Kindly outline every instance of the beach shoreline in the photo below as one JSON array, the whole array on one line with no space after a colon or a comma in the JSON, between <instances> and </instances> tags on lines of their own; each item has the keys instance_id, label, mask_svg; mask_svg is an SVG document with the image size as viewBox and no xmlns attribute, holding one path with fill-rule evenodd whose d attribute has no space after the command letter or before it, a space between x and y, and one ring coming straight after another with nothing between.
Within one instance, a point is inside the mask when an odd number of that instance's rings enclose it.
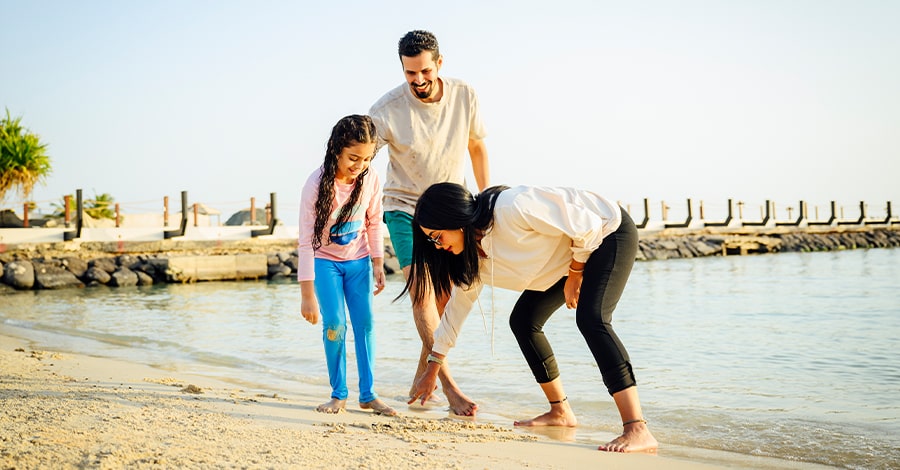
<instances>
[{"instance_id":1,"label":"beach shoreline","mask_svg":"<svg viewBox=\"0 0 900 470\"><path fill-rule=\"evenodd\" d=\"M550 436L479 421L472 422L440 417L440 412L417 413L393 400L386 400L400 411L400 418L382 417L359 409L354 400L348 400L348 411L334 416L314 411L324 397L317 389L300 383L294 393L282 394L247 389L219 379L161 369L120 360L40 348L18 328L0 325L0 393L3 412L0 416L0 462L4 468L105 468L116 467L159 468L393 468L580 468L599 465L624 469L675 468L719 468L715 465L667 455L664 444L660 455L601 453L592 445L554 440Z\"/></svg>"}]
</instances>

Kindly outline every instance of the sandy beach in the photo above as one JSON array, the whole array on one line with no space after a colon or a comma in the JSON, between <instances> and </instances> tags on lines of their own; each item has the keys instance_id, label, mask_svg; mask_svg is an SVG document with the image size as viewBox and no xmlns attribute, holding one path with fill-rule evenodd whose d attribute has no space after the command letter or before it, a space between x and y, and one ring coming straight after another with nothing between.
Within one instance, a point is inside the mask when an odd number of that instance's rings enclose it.
<instances>
[{"instance_id":1,"label":"sandy beach","mask_svg":"<svg viewBox=\"0 0 900 470\"><path fill-rule=\"evenodd\" d=\"M537 468L579 468L598 467L628 469L716 467L662 455L601 453L593 446L566 442L542 435L493 424L423 415L394 400L385 400L400 411L400 417L375 416L349 401L346 413L331 415L316 412L314 407L325 400L314 390L299 390L290 396L243 389L233 384L204 377L186 375L126 362L83 355L32 349L27 340L0 334L0 466L5 469L61 468L355 468L378 469L447 468L472 469Z\"/></svg>"}]
</instances>

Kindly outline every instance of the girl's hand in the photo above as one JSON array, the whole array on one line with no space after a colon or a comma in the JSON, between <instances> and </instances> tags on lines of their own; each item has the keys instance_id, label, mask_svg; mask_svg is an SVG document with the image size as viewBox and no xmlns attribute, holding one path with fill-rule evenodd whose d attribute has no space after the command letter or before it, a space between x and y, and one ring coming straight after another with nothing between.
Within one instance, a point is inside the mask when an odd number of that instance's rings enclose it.
<instances>
[{"instance_id":1,"label":"girl's hand","mask_svg":"<svg viewBox=\"0 0 900 470\"><path fill-rule=\"evenodd\" d=\"M314 296L312 299L303 299L301 302L301 312L303 317L310 323L314 325L318 323L320 315L317 300Z\"/></svg>"},{"instance_id":2,"label":"girl's hand","mask_svg":"<svg viewBox=\"0 0 900 470\"><path fill-rule=\"evenodd\" d=\"M577 308L578 301L580 293L580 290L583 278L583 274L570 271L564 287L564 294L567 308L572 309Z\"/></svg>"},{"instance_id":3,"label":"girl's hand","mask_svg":"<svg viewBox=\"0 0 900 470\"><path fill-rule=\"evenodd\" d=\"M314 325L318 323L320 314L319 307L314 287L314 281L306 280L300 281L301 295L301 314L308 322Z\"/></svg>"}]
</instances>

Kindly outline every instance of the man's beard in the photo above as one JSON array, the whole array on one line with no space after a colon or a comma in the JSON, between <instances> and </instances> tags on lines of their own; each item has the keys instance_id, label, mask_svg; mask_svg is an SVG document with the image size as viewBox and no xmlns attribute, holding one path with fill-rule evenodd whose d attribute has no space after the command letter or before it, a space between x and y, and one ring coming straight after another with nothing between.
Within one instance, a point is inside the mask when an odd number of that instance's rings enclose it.
<instances>
[{"instance_id":1,"label":"man's beard","mask_svg":"<svg viewBox=\"0 0 900 470\"><path fill-rule=\"evenodd\" d=\"M427 99L432 96L434 89L434 81L428 82L428 86L426 87L424 91L418 91L416 84L411 84L412 92L420 99Z\"/></svg>"}]
</instances>

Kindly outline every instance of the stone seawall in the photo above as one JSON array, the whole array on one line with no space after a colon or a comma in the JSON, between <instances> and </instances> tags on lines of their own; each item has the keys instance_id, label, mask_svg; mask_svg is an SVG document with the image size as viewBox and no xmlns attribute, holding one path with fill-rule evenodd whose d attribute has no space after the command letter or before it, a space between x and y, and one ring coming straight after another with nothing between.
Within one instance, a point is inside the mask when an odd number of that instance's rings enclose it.
<instances>
[{"instance_id":1,"label":"stone seawall","mask_svg":"<svg viewBox=\"0 0 900 470\"><path fill-rule=\"evenodd\" d=\"M17 290L74 288L103 285L117 287L219 280L294 279L297 271L296 241L290 240L247 240L231 242L162 240L153 242L132 242L51 243L8 246L0 254L0 294ZM725 231L665 231L641 234L637 260L646 261L713 256L745 255L763 253L827 251L851 249L900 247L900 227L890 226L878 228L869 227L848 229L791 230ZM389 275L400 271L387 239L385 270Z\"/></svg>"},{"instance_id":2,"label":"stone seawall","mask_svg":"<svg viewBox=\"0 0 900 470\"><path fill-rule=\"evenodd\" d=\"M640 250L637 258L644 261L709 256L742 255L764 253L833 251L851 249L900 247L900 227L821 231L787 231L728 233L719 232L675 234L669 233L641 236L639 243Z\"/></svg>"}]
</instances>

